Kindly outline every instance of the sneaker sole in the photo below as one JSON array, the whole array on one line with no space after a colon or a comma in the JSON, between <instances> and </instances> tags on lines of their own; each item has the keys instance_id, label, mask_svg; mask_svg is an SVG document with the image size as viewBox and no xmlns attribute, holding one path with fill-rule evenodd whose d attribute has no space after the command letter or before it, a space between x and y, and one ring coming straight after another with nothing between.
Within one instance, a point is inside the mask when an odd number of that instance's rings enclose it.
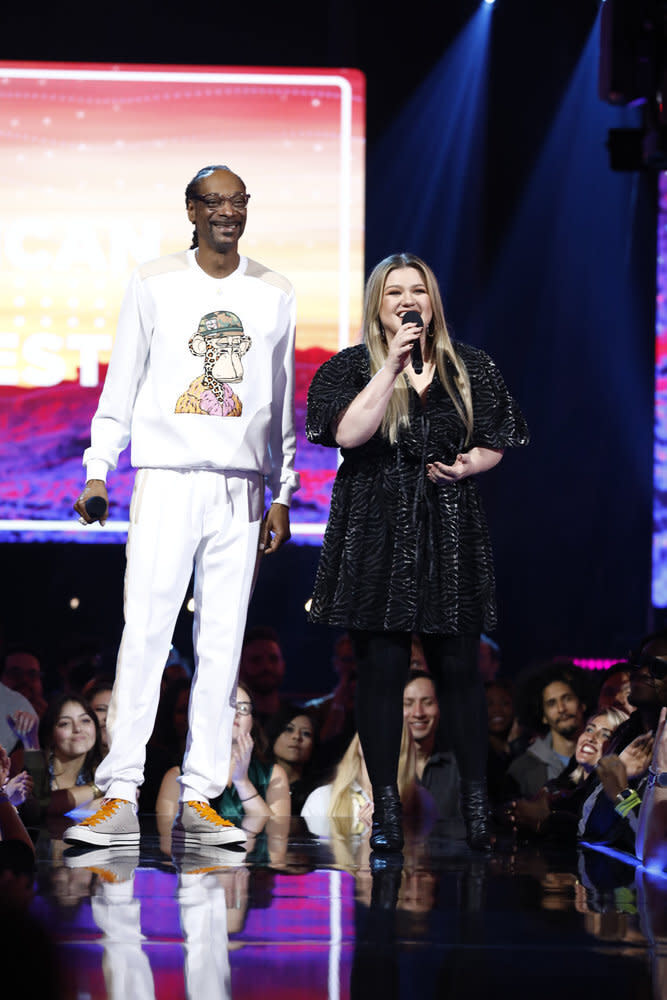
<instances>
[{"instance_id":1,"label":"sneaker sole","mask_svg":"<svg viewBox=\"0 0 667 1000\"><path fill-rule=\"evenodd\" d=\"M192 831L187 831L176 828L172 830L172 846L188 849L196 849L199 845L212 846L220 846L228 844L246 844L246 834L238 828L233 828L216 831L196 833Z\"/></svg>"},{"instance_id":2,"label":"sneaker sole","mask_svg":"<svg viewBox=\"0 0 667 1000\"><path fill-rule=\"evenodd\" d=\"M110 864L127 864L138 868L139 862L139 851L138 847L134 850L123 845L118 845L116 849L112 847L73 847L66 849L63 854L63 858L66 868L88 868L94 866L104 866Z\"/></svg>"},{"instance_id":3,"label":"sneaker sole","mask_svg":"<svg viewBox=\"0 0 667 1000\"><path fill-rule=\"evenodd\" d=\"M82 829L76 827L66 830L63 839L68 843L88 845L92 847L116 847L139 846L140 840L140 832L116 833L105 833L97 832L91 829Z\"/></svg>"},{"instance_id":4,"label":"sneaker sole","mask_svg":"<svg viewBox=\"0 0 667 1000\"><path fill-rule=\"evenodd\" d=\"M198 871L214 870L223 870L244 865L246 860L245 851L241 849L233 850L227 850L222 847L208 847L199 845L197 848L180 851L177 845L172 848L172 860L181 873L194 873Z\"/></svg>"}]
</instances>

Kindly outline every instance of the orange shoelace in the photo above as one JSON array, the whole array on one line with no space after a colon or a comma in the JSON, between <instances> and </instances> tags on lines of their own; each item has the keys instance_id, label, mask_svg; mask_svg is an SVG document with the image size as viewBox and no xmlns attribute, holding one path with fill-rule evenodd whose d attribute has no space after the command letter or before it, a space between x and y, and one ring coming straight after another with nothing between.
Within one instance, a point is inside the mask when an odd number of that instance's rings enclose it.
<instances>
[{"instance_id":1,"label":"orange shoelace","mask_svg":"<svg viewBox=\"0 0 667 1000\"><path fill-rule=\"evenodd\" d=\"M120 883L121 881L117 874L108 869L95 866L89 866L85 869L95 874L103 881L107 883Z\"/></svg>"},{"instance_id":2,"label":"orange shoelace","mask_svg":"<svg viewBox=\"0 0 667 1000\"><path fill-rule=\"evenodd\" d=\"M113 798L104 801L97 811L91 816L81 821L80 826L94 826L113 816L117 810L120 804L124 800Z\"/></svg>"},{"instance_id":3,"label":"orange shoelace","mask_svg":"<svg viewBox=\"0 0 667 1000\"><path fill-rule=\"evenodd\" d=\"M203 802L195 800L189 800L186 804L193 808L201 818L217 826L228 828L233 828L234 824L218 815L209 805Z\"/></svg>"}]
</instances>

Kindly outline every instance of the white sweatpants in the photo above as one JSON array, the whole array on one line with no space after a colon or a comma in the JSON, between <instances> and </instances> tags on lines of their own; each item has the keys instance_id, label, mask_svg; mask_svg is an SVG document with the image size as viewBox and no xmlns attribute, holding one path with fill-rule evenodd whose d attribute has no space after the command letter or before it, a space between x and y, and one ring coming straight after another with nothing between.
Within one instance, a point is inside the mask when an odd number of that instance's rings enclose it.
<instances>
[{"instance_id":1,"label":"white sweatpants","mask_svg":"<svg viewBox=\"0 0 667 1000\"><path fill-rule=\"evenodd\" d=\"M130 509L124 601L125 621L107 724L111 749L96 771L96 782L107 796L134 800L143 776L146 744L152 732L160 694L160 685L176 622L194 566L195 572L193 637L195 668L189 708L189 736L183 763L181 798L207 800L221 793L228 780L234 712L232 705L247 614L257 560L258 540L264 501L263 477L259 474L143 469L136 476Z\"/></svg>"}]
</instances>

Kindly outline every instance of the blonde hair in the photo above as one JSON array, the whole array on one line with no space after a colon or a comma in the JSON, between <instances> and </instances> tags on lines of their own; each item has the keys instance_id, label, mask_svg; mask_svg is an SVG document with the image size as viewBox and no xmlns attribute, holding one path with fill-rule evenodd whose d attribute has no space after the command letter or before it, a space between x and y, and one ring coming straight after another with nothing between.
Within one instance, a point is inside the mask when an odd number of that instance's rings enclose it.
<instances>
[{"instance_id":1,"label":"blonde hair","mask_svg":"<svg viewBox=\"0 0 667 1000\"><path fill-rule=\"evenodd\" d=\"M607 717L613 727L614 732L622 722L626 721L629 717L625 711L615 708L609 708L596 711L587 718L585 725L594 720L603 717ZM578 764L568 776L570 782L575 785L578 785L589 776L583 765Z\"/></svg>"},{"instance_id":2,"label":"blonde hair","mask_svg":"<svg viewBox=\"0 0 667 1000\"><path fill-rule=\"evenodd\" d=\"M396 253L379 262L370 274L365 291L363 329L363 338L370 355L371 378L384 365L388 352L385 334L379 317L386 280L392 270L407 267L414 268L421 274L431 302L433 317L427 332L431 354L434 358L440 381L451 399L466 430L466 445L471 440L473 425L473 413L470 383L464 363L454 350L446 323L439 288L434 274L424 261L411 253ZM382 422L382 431L392 444L396 442L399 428L409 423L409 387L407 378L397 379Z\"/></svg>"},{"instance_id":3,"label":"blonde hair","mask_svg":"<svg viewBox=\"0 0 667 1000\"><path fill-rule=\"evenodd\" d=\"M352 786L360 778L363 757L359 735L355 734L336 769L331 788L329 808L327 814L336 830L342 836L348 836L353 833L355 824ZM403 725L398 768L397 784L404 812L408 814L418 808L418 795L416 785L416 751L407 726Z\"/></svg>"}]
</instances>

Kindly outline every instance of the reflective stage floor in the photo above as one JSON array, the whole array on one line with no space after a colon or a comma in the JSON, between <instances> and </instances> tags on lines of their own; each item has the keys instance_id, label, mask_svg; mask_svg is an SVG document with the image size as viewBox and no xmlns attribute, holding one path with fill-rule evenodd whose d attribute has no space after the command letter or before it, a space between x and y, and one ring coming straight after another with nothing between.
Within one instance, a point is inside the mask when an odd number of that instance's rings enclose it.
<instances>
[{"instance_id":1,"label":"reflective stage floor","mask_svg":"<svg viewBox=\"0 0 667 1000\"><path fill-rule=\"evenodd\" d=\"M369 858L367 840L344 836L317 838L298 820L291 830L276 825L259 833L247 855L219 849L172 859L167 836L160 837L152 817L142 820L142 848L135 855L100 851L70 853L54 830L39 835L35 893L26 934L5 936L3 967L22 961L27 979L32 978L31 962L37 962L35 920L52 934L64 984L59 995L80 1000L187 998L194 1000L274 1000L438 998L503 998L641 1000L667 997L667 880L606 854L588 850L567 854L504 842L488 857L473 854L445 829L408 843L401 861L384 866Z\"/></svg>"}]
</instances>

